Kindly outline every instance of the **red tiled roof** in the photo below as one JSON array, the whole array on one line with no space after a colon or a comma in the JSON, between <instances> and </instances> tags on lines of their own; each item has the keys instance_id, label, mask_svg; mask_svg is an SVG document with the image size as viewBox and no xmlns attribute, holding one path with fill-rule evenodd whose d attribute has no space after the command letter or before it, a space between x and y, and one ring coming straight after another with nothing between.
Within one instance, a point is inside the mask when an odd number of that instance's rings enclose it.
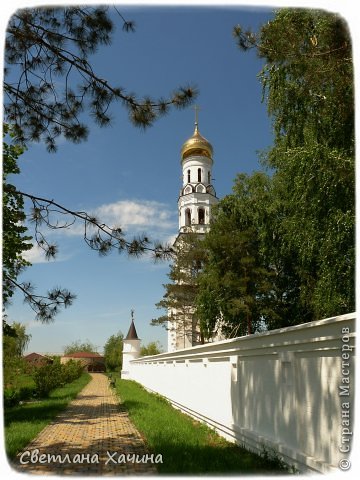
<instances>
[{"instance_id":1,"label":"red tiled roof","mask_svg":"<svg viewBox=\"0 0 360 480\"><path fill-rule=\"evenodd\" d=\"M84 352L73 352L75 353L68 354L63 356L63 357L80 358L103 358L100 354L96 353Z\"/></svg>"},{"instance_id":2,"label":"red tiled roof","mask_svg":"<svg viewBox=\"0 0 360 480\"><path fill-rule=\"evenodd\" d=\"M37 353L35 352L28 354L24 356L24 359L28 359L41 358L47 359L48 357L45 356Z\"/></svg>"}]
</instances>

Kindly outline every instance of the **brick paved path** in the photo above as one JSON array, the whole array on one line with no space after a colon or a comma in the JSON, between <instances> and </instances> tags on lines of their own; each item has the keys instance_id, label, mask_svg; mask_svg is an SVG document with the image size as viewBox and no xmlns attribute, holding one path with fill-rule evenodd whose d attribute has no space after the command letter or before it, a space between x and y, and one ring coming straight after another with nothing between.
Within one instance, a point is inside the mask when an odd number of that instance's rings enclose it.
<instances>
[{"instance_id":1,"label":"brick paved path","mask_svg":"<svg viewBox=\"0 0 360 480\"><path fill-rule=\"evenodd\" d=\"M20 464L20 453L15 464L16 470L26 473L68 475L118 475L129 474L133 475L156 474L155 466L140 434L130 421L126 412L119 404L119 400L109 387L107 377L103 374L93 372L91 381L69 405L52 423L43 429L40 433L23 451L32 452L36 461L36 455L39 461L41 454L61 455L63 463L53 457L44 456L45 463L32 463L29 453L23 454L22 460L30 462L25 465ZM148 453L148 463L137 463L130 460L145 458ZM130 455L128 462L123 462L126 455ZM154 461L157 455L153 455ZM95 463L90 463L92 459Z\"/></svg>"}]
</instances>

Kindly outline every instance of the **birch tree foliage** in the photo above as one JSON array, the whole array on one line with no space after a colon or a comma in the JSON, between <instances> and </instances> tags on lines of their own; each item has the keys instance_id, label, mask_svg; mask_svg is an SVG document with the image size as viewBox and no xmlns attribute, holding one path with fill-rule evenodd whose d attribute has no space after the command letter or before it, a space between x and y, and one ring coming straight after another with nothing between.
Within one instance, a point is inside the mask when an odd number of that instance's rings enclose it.
<instances>
[{"instance_id":1,"label":"birch tree foliage","mask_svg":"<svg viewBox=\"0 0 360 480\"><path fill-rule=\"evenodd\" d=\"M284 9L276 12L273 20L264 25L258 33L244 31L240 26L234 27L234 35L240 48L245 51L254 48L260 58L264 59L264 66L259 76L263 86L263 98L267 105L274 129L274 144L262 157L263 165L271 168L277 198L281 200L284 210L281 228L283 242L281 247L287 256L293 255L297 273L301 279L301 300L313 318L345 313L354 309L354 118L353 68L351 39L346 23L338 15L323 11L299 9Z\"/></svg>"},{"instance_id":2,"label":"birch tree foliage","mask_svg":"<svg viewBox=\"0 0 360 480\"><path fill-rule=\"evenodd\" d=\"M267 105L274 132L274 144L260 156L262 163L269 173L256 173L252 175L238 175L232 194L221 201L206 241L209 261L199 279L198 312L202 321L211 323L222 322L226 336L231 336L248 333L262 327L273 328L295 324L353 311L355 307L354 264L354 117L353 72L351 41L346 24L339 16L323 11L295 9L285 9L275 12L274 18L255 33L236 25L233 34L242 52L253 49L264 62L259 78L263 87L263 100ZM252 330L247 325L252 320Z\"/></svg>"}]
</instances>

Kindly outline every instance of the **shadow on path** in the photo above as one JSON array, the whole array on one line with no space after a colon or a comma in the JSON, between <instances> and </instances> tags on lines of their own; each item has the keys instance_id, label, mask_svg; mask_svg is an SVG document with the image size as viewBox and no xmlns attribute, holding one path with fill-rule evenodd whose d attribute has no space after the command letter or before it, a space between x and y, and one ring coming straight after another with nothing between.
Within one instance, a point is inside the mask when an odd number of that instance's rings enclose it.
<instances>
[{"instance_id":1,"label":"shadow on path","mask_svg":"<svg viewBox=\"0 0 360 480\"><path fill-rule=\"evenodd\" d=\"M154 464L155 455L150 454L140 434L130 421L126 411L119 403L118 399L109 387L108 379L105 375L98 373L91 373L92 380L69 405L66 409L59 414L52 423L42 430L38 436L29 443L12 464L13 468L24 473L33 473L67 475L71 474L98 475L118 474L147 475L156 474L156 468Z\"/></svg>"}]
</instances>

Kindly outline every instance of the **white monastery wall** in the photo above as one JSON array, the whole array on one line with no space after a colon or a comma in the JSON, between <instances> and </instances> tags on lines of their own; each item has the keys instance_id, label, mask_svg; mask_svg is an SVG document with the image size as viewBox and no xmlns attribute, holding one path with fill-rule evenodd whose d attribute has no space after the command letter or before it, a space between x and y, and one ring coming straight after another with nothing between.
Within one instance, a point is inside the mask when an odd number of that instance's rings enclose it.
<instances>
[{"instance_id":1,"label":"white monastery wall","mask_svg":"<svg viewBox=\"0 0 360 480\"><path fill-rule=\"evenodd\" d=\"M347 441L351 436L344 434L343 416L344 404L349 401L351 423L354 415L354 367L355 313L247 336L138 359L130 362L128 378L135 380L148 389L164 396L175 406L215 428L221 435L261 454L264 446L268 449L274 448L286 462L302 471L315 471L326 472L337 467L340 460L348 457L338 449L342 445L346 449ZM346 366L349 361L350 356L351 369ZM348 391L346 381L351 383ZM338 387L345 386L345 390Z\"/></svg>"}]
</instances>

